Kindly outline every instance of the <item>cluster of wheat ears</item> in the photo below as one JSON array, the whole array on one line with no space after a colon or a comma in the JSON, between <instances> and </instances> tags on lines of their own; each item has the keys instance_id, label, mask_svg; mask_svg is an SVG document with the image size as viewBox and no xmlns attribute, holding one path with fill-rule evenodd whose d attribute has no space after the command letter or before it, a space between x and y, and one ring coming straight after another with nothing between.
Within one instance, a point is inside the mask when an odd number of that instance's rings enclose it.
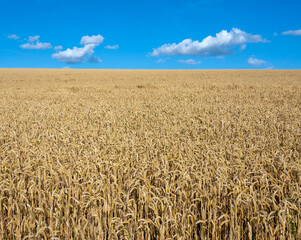
<instances>
[{"instance_id":1,"label":"cluster of wheat ears","mask_svg":"<svg viewBox=\"0 0 301 240\"><path fill-rule=\"evenodd\" d=\"M1 69L0 74L0 239L238 239L301 239L301 71L164 71L112 70L59 70Z\"/></svg>"}]
</instances>

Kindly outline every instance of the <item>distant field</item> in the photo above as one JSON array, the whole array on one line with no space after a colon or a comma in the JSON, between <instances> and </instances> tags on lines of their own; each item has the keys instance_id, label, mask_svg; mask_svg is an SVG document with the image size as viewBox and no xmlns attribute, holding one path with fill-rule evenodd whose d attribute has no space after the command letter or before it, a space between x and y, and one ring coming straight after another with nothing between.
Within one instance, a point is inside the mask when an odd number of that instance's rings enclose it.
<instances>
[{"instance_id":1,"label":"distant field","mask_svg":"<svg viewBox=\"0 0 301 240\"><path fill-rule=\"evenodd\" d=\"M205 70L201 71L159 70L74 70L0 69L0 239L122 239L301 239L301 71L271 70Z\"/></svg>"}]
</instances>

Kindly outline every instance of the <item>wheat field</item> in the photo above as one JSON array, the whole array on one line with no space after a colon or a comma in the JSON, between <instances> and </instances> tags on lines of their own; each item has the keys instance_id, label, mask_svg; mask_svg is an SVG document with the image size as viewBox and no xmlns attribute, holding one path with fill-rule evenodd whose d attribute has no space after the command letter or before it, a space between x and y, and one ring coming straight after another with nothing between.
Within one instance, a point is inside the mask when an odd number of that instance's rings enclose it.
<instances>
[{"instance_id":1,"label":"wheat field","mask_svg":"<svg viewBox=\"0 0 301 240\"><path fill-rule=\"evenodd\" d=\"M301 239L301 70L142 70L0 69L0 239L233 239Z\"/></svg>"}]
</instances>

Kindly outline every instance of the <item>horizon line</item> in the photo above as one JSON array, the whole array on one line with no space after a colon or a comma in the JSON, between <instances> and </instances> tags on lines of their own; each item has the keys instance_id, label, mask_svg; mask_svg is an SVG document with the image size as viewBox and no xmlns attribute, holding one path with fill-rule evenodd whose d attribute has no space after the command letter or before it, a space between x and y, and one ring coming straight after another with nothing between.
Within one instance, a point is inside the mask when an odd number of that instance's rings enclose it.
<instances>
[{"instance_id":1,"label":"horizon line","mask_svg":"<svg viewBox=\"0 0 301 240\"><path fill-rule=\"evenodd\" d=\"M185 71L185 70L189 71L194 70L192 71L207 70L248 70L252 71L265 70L269 71L278 70L301 70L301 68L297 68L279 69L258 69L238 68L227 68L223 69L221 68L195 69L189 69L169 68L164 69L158 68L45 68L25 67L21 68L15 67L17 68L11 67L0 67L0 69L34 69L57 70L178 70Z\"/></svg>"}]
</instances>

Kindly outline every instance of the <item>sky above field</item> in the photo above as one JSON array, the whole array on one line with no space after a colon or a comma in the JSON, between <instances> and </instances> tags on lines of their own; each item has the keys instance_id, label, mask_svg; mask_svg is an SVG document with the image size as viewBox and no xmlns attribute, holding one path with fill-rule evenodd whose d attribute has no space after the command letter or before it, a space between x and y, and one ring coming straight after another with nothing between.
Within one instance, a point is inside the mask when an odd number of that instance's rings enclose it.
<instances>
[{"instance_id":1,"label":"sky above field","mask_svg":"<svg viewBox=\"0 0 301 240\"><path fill-rule=\"evenodd\" d=\"M284 1L274 0L163 0L112 0L108 1L74 0L0 0L0 68L95 68L118 69L294 69L301 69L301 0L288 0Z\"/></svg>"}]
</instances>

